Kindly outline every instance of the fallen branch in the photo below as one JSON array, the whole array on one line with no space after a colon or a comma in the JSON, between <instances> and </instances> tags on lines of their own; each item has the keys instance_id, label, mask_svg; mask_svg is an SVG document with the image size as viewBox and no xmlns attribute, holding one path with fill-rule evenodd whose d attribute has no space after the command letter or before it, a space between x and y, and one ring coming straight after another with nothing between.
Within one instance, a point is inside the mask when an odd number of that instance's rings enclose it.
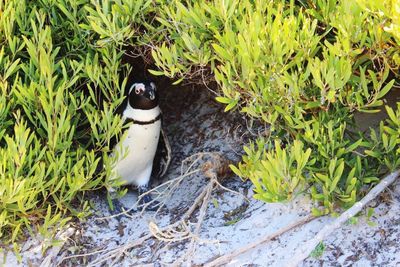
<instances>
[{"instance_id":1,"label":"fallen branch","mask_svg":"<svg viewBox=\"0 0 400 267\"><path fill-rule=\"evenodd\" d=\"M204 264L204 267L208 267L219 266L225 264L229 262L236 257L250 250L255 248L260 245L273 239L278 237L283 234L297 227L309 222L317 217L310 215L301 219L300 220L288 225L273 233L265 236L258 240L245 246L238 249L230 253L223 256L217 258Z\"/></svg>"},{"instance_id":2,"label":"fallen branch","mask_svg":"<svg viewBox=\"0 0 400 267\"><path fill-rule=\"evenodd\" d=\"M190 242L188 249L183 258L183 260L182 265L184 261L189 261L186 263L191 264L191 260L193 257L195 253L197 242L199 239L200 235L200 231L205 218L207 209L210 199L213 190L217 180L217 177L214 171L212 177L208 177L212 180L211 181L206 187L204 190L206 192L201 204L199 212L199 215L197 216L198 220L196 224L195 229L193 233L193 237ZM182 266L179 261L174 263L178 266Z\"/></svg>"},{"instance_id":3,"label":"fallen branch","mask_svg":"<svg viewBox=\"0 0 400 267\"><path fill-rule=\"evenodd\" d=\"M330 234L344 223L354 216L359 213L366 204L375 198L386 188L395 181L395 180L400 174L400 170L396 170L398 171L393 172L388 175L367 194L366 196L337 218L336 218L334 222L322 228L313 239L309 240L306 244L302 245L298 251L285 266L289 267L293 267L298 265L305 260L320 242L324 240L326 236Z\"/></svg>"}]
</instances>

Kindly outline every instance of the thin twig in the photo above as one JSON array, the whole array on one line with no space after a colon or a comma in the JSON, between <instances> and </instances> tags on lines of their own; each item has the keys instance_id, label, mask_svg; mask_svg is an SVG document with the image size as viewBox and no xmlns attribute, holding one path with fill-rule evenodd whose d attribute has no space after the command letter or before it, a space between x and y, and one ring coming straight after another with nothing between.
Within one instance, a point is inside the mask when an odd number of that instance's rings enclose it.
<instances>
[{"instance_id":1,"label":"thin twig","mask_svg":"<svg viewBox=\"0 0 400 267\"><path fill-rule=\"evenodd\" d=\"M250 201L245 195L241 193L228 188L224 186L217 180L215 181L218 186L226 191L227 191L234 194L239 196L243 198L246 202L250 202Z\"/></svg>"},{"instance_id":2,"label":"thin twig","mask_svg":"<svg viewBox=\"0 0 400 267\"><path fill-rule=\"evenodd\" d=\"M107 260L112 258L117 254L122 251L126 251L127 249L135 247L142 244L147 240L153 237L153 235L151 234L147 234L142 237L126 244L124 246L114 249L111 250L107 249L109 252L103 255L99 258L88 264L88 267L91 266L96 266L100 265L100 263L107 261ZM86 256L83 254L79 255L74 255L77 256ZM95 254L99 254L97 253L92 253L91 255Z\"/></svg>"},{"instance_id":3,"label":"thin twig","mask_svg":"<svg viewBox=\"0 0 400 267\"><path fill-rule=\"evenodd\" d=\"M339 228L341 225L360 212L365 205L376 197L391 184L393 183L400 174L400 170L396 170L388 175L368 193L365 197L355 204L349 209L343 213L330 224L325 226L318 232L316 236L300 247L300 248L297 252L290 260L286 265L288 267L292 267L297 266L306 259L319 243L322 241L335 230Z\"/></svg>"},{"instance_id":4,"label":"thin twig","mask_svg":"<svg viewBox=\"0 0 400 267\"><path fill-rule=\"evenodd\" d=\"M207 186L205 190L206 194L203 200L198 217L198 219L193 235L194 233L194 239L193 237L189 245L188 251L187 251L184 259L189 261L189 257L193 259L194 251L195 253L196 242L199 238L201 227L205 218L207 209L211 195L212 192L214 187L214 180L207 185Z\"/></svg>"},{"instance_id":5,"label":"thin twig","mask_svg":"<svg viewBox=\"0 0 400 267\"><path fill-rule=\"evenodd\" d=\"M258 240L254 242L244 246L230 253L223 256L217 258L204 264L204 267L210 267L219 266L227 263L238 256L250 250L255 248L260 245L273 239L297 227L309 222L317 217L310 215L306 217L305 217L294 223L290 224L271 234L265 236Z\"/></svg>"}]
</instances>

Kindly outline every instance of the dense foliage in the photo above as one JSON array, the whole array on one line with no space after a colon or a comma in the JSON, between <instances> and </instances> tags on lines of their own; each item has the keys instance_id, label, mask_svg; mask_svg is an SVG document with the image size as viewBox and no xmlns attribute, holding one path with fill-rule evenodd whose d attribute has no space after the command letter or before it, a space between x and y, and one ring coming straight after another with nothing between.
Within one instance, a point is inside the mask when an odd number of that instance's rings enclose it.
<instances>
[{"instance_id":1,"label":"dense foliage","mask_svg":"<svg viewBox=\"0 0 400 267\"><path fill-rule=\"evenodd\" d=\"M179 81L186 80L193 82L218 82L220 96L215 99L226 105L225 111L236 110L271 125L270 131L246 148L242 163L231 167L239 176L250 179L255 185L256 198L266 201L283 201L308 188L312 197L323 205L323 210L315 210L317 214L334 211L336 204L351 205L370 184L379 180L380 174L400 166L400 106L396 110L386 107L390 118L369 134L357 132L354 128L354 112L376 112L383 103L382 99L398 82L400 31L400 4L394 0L325 0L305 1L219 0L205 1L129 0L81 1L67 0L0 0L0 235L11 235L11 242L15 241L22 227L38 226L43 234L53 225L65 223L67 213L80 217L88 210L83 197L86 190L112 186L108 179L110 168L96 173L99 161L109 151L108 142L121 126L121 120L113 116L113 111L122 100L122 92L132 67L121 64L126 47L146 57L150 55L156 67L150 73L164 75ZM113 163L105 160L106 167Z\"/></svg>"},{"instance_id":2,"label":"dense foliage","mask_svg":"<svg viewBox=\"0 0 400 267\"><path fill-rule=\"evenodd\" d=\"M130 67L121 65L122 53L117 42L109 42L101 46L97 44L101 37L91 28L91 13L95 13L96 5L90 5L88 1L7 1L0 1L0 188L0 236L14 242L23 228L32 230L33 226L45 236L51 235L50 229L63 224L69 219L64 216L69 215L80 217L88 212L88 204L84 197L84 192L113 184L107 178L110 170L97 173L99 162L103 154L107 154L110 137L118 133L122 123L120 118L114 118L113 111L121 101L122 89L127 81L123 74L130 71ZM136 6L128 11L135 18L133 10ZM143 3L136 2L139 7L138 12ZM104 161L107 166L113 162ZM120 29L112 29L116 32Z\"/></svg>"},{"instance_id":3,"label":"dense foliage","mask_svg":"<svg viewBox=\"0 0 400 267\"><path fill-rule=\"evenodd\" d=\"M162 43L154 45L153 57L160 70L152 73L178 78L201 80L208 72L219 83L221 95L216 100L226 105L225 110L235 109L271 125L270 132L245 148L246 154L239 166L231 168L240 176L251 179L255 186L255 197L265 201L280 201L289 199L303 189L309 189L313 199L322 204L324 208L315 210L316 214L333 212L336 204L351 206L370 184L378 181L381 175L400 166L399 109L386 108L390 118L377 129L369 133L358 132L354 125L354 112L382 112L383 99L396 82L398 87L400 3L392 0L376 1L335 1L331 0L303 1L216 1L178 1L160 10L157 20L161 25L157 28L162 35ZM276 139L283 140L281 145Z\"/></svg>"}]
</instances>

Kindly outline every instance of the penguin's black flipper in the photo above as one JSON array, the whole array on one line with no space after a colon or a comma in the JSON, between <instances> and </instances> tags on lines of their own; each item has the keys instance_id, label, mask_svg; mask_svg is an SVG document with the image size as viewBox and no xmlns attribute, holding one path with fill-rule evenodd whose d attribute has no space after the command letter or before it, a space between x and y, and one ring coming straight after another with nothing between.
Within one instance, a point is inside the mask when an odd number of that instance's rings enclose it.
<instances>
[{"instance_id":1,"label":"penguin's black flipper","mask_svg":"<svg viewBox=\"0 0 400 267\"><path fill-rule=\"evenodd\" d=\"M113 209L111 210L110 208L111 215L120 215L125 214L132 215L138 210L134 209L129 209L129 210L125 208L123 204L117 198L113 198L112 200L111 198Z\"/></svg>"},{"instance_id":2,"label":"penguin's black flipper","mask_svg":"<svg viewBox=\"0 0 400 267\"><path fill-rule=\"evenodd\" d=\"M153 180L154 178L159 179L163 177L166 173L168 169L171 162L172 157L172 153L171 148L168 137L163 129L164 128L161 128L161 132L159 140L156 154L153 163L152 176Z\"/></svg>"}]
</instances>

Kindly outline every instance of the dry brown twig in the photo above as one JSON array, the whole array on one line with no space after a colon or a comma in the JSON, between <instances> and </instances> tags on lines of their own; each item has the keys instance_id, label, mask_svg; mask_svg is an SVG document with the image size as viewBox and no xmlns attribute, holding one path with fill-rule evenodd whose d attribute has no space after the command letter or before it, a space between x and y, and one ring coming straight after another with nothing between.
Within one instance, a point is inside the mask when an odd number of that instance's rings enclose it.
<instances>
[{"instance_id":1,"label":"dry brown twig","mask_svg":"<svg viewBox=\"0 0 400 267\"><path fill-rule=\"evenodd\" d=\"M292 267L297 266L306 259L319 243L325 239L329 235L343 224L360 212L369 202L375 198L384 190L391 184L393 183L400 174L400 170L396 170L388 175L367 194L366 196L343 213L330 224L326 225L318 232L316 236L304 244L291 259L286 265L288 267Z\"/></svg>"}]
</instances>

